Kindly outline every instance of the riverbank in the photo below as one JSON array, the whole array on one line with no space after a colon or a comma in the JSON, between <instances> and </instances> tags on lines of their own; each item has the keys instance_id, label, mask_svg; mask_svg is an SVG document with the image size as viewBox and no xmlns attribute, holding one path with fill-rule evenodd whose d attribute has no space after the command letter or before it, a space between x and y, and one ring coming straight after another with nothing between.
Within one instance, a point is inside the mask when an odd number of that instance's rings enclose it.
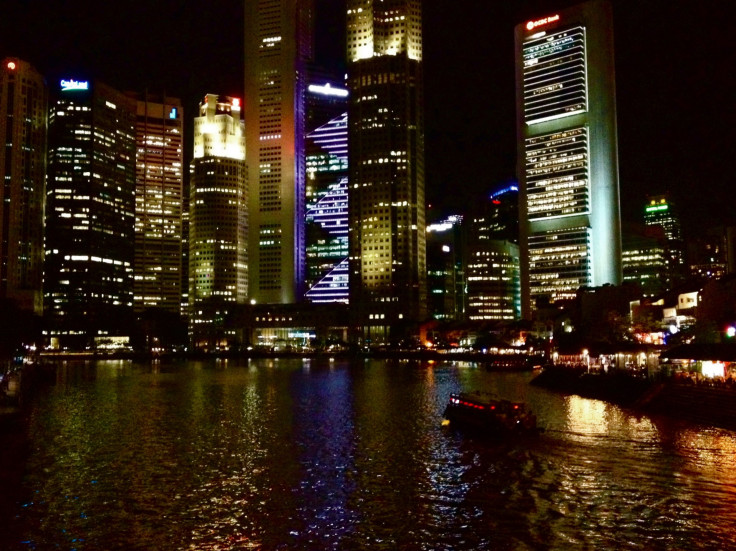
<instances>
[{"instance_id":1,"label":"riverbank","mask_svg":"<svg viewBox=\"0 0 736 551\"><path fill-rule=\"evenodd\" d=\"M736 389L729 386L714 386L706 383L694 384L672 378L657 380L631 376L620 372L592 374L580 369L572 368L547 368L530 382L531 384L558 392L607 401L645 414L662 415L704 425L709 425L736 431Z\"/></svg>"}]
</instances>

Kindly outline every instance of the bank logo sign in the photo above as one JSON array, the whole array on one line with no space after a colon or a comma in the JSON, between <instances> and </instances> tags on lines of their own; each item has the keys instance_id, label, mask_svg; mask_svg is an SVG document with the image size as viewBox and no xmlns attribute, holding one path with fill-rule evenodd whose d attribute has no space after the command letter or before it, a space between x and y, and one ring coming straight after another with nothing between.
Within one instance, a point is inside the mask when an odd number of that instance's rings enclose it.
<instances>
[{"instance_id":1,"label":"bank logo sign","mask_svg":"<svg viewBox=\"0 0 736 551\"><path fill-rule=\"evenodd\" d=\"M72 80L61 80L61 91L70 91L87 90L89 89L89 85L88 81L79 81L71 79Z\"/></svg>"}]
</instances>

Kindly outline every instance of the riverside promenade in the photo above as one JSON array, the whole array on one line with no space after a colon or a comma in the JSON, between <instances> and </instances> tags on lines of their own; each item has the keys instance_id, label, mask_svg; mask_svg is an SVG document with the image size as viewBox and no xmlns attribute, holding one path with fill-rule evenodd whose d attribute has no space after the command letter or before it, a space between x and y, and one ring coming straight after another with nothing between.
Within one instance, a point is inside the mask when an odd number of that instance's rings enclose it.
<instances>
[{"instance_id":1,"label":"riverside promenade","mask_svg":"<svg viewBox=\"0 0 736 551\"><path fill-rule=\"evenodd\" d=\"M704 425L710 425L736 431L736 385L724 384L706 380L695 381L689 378L667 377L652 379L639 376L633 376L625 372L615 370L608 373L589 373L584 369L573 367L562 367L557 366L546 368L532 380L531 384L561 393L576 394L583 397L603 400L650 415L662 415Z\"/></svg>"}]
</instances>

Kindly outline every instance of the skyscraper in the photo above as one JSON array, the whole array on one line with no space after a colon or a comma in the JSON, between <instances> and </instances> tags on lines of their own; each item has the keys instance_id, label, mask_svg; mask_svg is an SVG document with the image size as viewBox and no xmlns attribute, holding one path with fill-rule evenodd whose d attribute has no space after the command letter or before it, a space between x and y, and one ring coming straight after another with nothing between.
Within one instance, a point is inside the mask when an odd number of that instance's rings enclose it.
<instances>
[{"instance_id":1,"label":"skyscraper","mask_svg":"<svg viewBox=\"0 0 736 551\"><path fill-rule=\"evenodd\" d=\"M670 289L685 279L685 248L680 219L677 207L667 195L650 196L644 210L644 222L646 226L661 228L665 236L667 266L666 279L666 286Z\"/></svg>"},{"instance_id":2,"label":"skyscraper","mask_svg":"<svg viewBox=\"0 0 736 551\"><path fill-rule=\"evenodd\" d=\"M310 302L348 302L349 297L348 274L348 213L347 112L308 133L306 142L307 164L306 256L307 270L307 284L306 299Z\"/></svg>"},{"instance_id":3,"label":"skyscraper","mask_svg":"<svg viewBox=\"0 0 736 551\"><path fill-rule=\"evenodd\" d=\"M208 93L199 107L199 116L195 118L193 136L194 146L190 172L189 255L189 271L190 277L189 296L190 306L189 319L191 340L195 348L211 350L231 345L235 334L227 325L227 318L235 305L246 303L248 290L247 247L248 217L247 202L247 179L245 157L245 142L239 99Z\"/></svg>"},{"instance_id":4,"label":"skyscraper","mask_svg":"<svg viewBox=\"0 0 736 551\"><path fill-rule=\"evenodd\" d=\"M363 326L365 336L377 341L389 337L391 331L396 338L426 317L426 250L424 167L424 138L421 0L347 0L347 33L349 101L349 170L350 266L351 310L357 315L356 324Z\"/></svg>"},{"instance_id":5,"label":"skyscraper","mask_svg":"<svg viewBox=\"0 0 736 551\"><path fill-rule=\"evenodd\" d=\"M135 101L103 83L70 79L61 81L49 114L49 144L46 219L46 247L44 291L45 309L51 323L50 336L58 339L59 346L84 347L127 336L132 324L135 199Z\"/></svg>"},{"instance_id":6,"label":"skyscraper","mask_svg":"<svg viewBox=\"0 0 736 551\"><path fill-rule=\"evenodd\" d=\"M29 63L15 58L5 58L0 68L0 298L13 300L20 309L40 314L43 310L42 282L43 278L43 229L44 219L47 130L47 114L48 92L44 79Z\"/></svg>"},{"instance_id":7,"label":"skyscraper","mask_svg":"<svg viewBox=\"0 0 736 551\"><path fill-rule=\"evenodd\" d=\"M441 220L427 225L426 253L427 259L427 284L428 290L427 301L428 313L430 317L436 320L462 320L465 313L465 275L463 237L463 216L453 215Z\"/></svg>"},{"instance_id":8,"label":"skyscraper","mask_svg":"<svg viewBox=\"0 0 736 551\"><path fill-rule=\"evenodd\" d=\"M313 58L313 0L250 0L245 2L245 94L244 113L249 172L249 270L250 296L259 303L295 303L303 298L305 275L305 98L307 83L307 63Z\"/></svg>"},{"instance_id":9,"label":"skyscraper","mask_svg":"<svg viewBox=\"0 0 736 551\"><path fill-rule=\"evenodd\" d=\"M183 133L183 115L181 101L176 98L150 96L146 94L141 98L137 98L136 125L136 196L134 282L134 309L139 313L149 308L157 308L175 314L180 314L182 253Z\"/></svg>"},{"instance_id":10,"label":"skyscraper","mask_svg":"<svg viewBox=\"0 0 736 551\"><path fill-rule=\"evenodd\" d=\"M551 12L517 26L515 32L518 157L518 171L520 182L520 235L522 274L522 301L524 317L529 317L535 300L543 297L553 302L573 298L579 287L621 283L621 249L612 17L611 5L604 0L593 0L558 12Z\"/></svg>"},{"instance_id":11,"label":"skyscraper","mask_svg":"<svg viewBox=\"0 0 736 551\"><path fill-rule=\"evenodd\" d=\"M518 186L514 183L502 186L489 195L488 199L477 206L469 223L466 277L467 283L467 319L477 321L507 321L519 319L521 315L520 267L518 237Z\"/></svg>"}]
</instances>

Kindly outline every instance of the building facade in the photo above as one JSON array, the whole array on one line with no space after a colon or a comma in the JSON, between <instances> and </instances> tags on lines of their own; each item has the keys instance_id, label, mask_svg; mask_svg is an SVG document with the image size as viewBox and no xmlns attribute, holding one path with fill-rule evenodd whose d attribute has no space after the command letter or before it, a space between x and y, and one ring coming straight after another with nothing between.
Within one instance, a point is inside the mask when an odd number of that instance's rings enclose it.
<instances>
[{"instance_id":1,"label":"building facade","mask_svg":"<svg viewBox=\"0 0 736 551\"><path fill-rule=\"evenodd\" d=\"M468 237L466 269L467 291L467 319L474 321L511 321L519 319L521 315L521 292L520 259L518 240L518 206L519 188L514 182L500 187L489 195L487 200L478 205L468 224Z\"/></svg>"},{"instance_id":2,"label":"building facade","mask_svg":"<svg viewBox=\"0 0 736 551\"><path fill-rule=\"evenodd\" d=\"M306 90L308 83L307 66L313 55L313 0L264 0L245 3L245 98L244 113L249 172L249 249L250 297L260 303L292 303L300 301L304 295L305 267L305 113Z\"/></svg>"},{"instance_id":3,"label":"building facade","mask_svg":"<svg viewBox=\"0 0 736 551\"><path fill-rule=\"evenodd\" d=\"M136 195L134 281L134 310L139 313L151 308L158 309L179 315L181 306L183 157L183 111L181 101L176 98L150 96L137 97L136 124Z\"/></svg>"},{"instance_id":4,"label":"building facade","mask_svg":"<svg viewBox=\"0 0 736 551\"><path fill-rule=\"evenodd\" d=\"M646 226L661 228L664 234L665 242L665 254L667 263L666 286L671 289L685 280L686 274L685 248L680 217L676 206L667 195L650 196L644 209L644 222Z\"/></svg>"},{"instance_id":5,"label":"building facade","mask_svg":"<svg viewBox=\"0 0 736 551\"><path fill-rule=\"evenodd\" d=\"M0 300L13 300L20 309L40 315L43 311L43 296L42 291L44 247L43 236L44 218L46 164L48 92L44 78L27 62L14 58L5 58L0 68L0 168Z\"/></svg>"},{"instance_id":6,"label":"building facade","mask_svg":"<svg viewBox=\"0 0 736 551\"><path fill-rule=\"evenodd\" d=\"M100 82L65 79L60 82L49 115L49 143L46 211L46 244L44 296L52 345L75 348L124 345L132 326L136 155L135 130L136 104L134 100Z\"/></svg>"},{"instance_id":7,"label":"building facade","mask_svg":"<svg viewBox=\"0 0 736 551\"><path fill-rule=\"evenodd\" d=\"M594 0L557 12L551 12L518 25L515 30L518 171L520 183L520 235L522 278L522 301L524 317L530 317L535 302L541 298L553 302L574 298L579 287L621 283L621 243L612 16L612 8L606 0Z\"/></svg>"},{"instance_id":8,"label":"building facade","mask_svg":"<svg viewBox=\"0 0 736 551\"><path fill-rule=\"evenodd\" d=\"M355 326L363 327L363 336L375 341L402 337L426 317L426 237L424 171L424 138L421 1L417 0L381 2L374 0L347 0L347 34L349 105L349 138L350 300Z\"/></svg>"},{"instance_id":9,"label":"building facade","mask_svg":"<svg viewBox=\"0 0 736 551\"><path fill-rule=\"evenodd\" d=\"M306 143L307 184L306 191L306 276L307 284L306 299L310 302L349 302L348 267L348 183L347 112L308 133Z\"/></svg>"},{"instance_id":10,"label":"building facade","mask_svg":"<svg viewBox=\"0 0 736 551\"><path fill-rule=\"evenodd\" d=\"M452 215L443 220L432 223L427 225L426 253L427 257L427 305L429 317L436 320L463 320L465 312L465 276L463 234L463 217L459 215Z\"/></svg>"},{"instance_id":11,"label":"building facade","mask_svg":"<svg viewBox=\"0 0 736 551\"><path fill-rule=\"evenodd\" d=\"M195 118L193 134L194 147L190 170L189 255L189 316L190 338L194 349L207 350L227 349L236 342L235 332L227 323L236 305L246 303L248 296L248 238L247 180L245 156L245 139L239 99L208 93L199 107L199 116Z\"/></svg>"}]
</instances>

